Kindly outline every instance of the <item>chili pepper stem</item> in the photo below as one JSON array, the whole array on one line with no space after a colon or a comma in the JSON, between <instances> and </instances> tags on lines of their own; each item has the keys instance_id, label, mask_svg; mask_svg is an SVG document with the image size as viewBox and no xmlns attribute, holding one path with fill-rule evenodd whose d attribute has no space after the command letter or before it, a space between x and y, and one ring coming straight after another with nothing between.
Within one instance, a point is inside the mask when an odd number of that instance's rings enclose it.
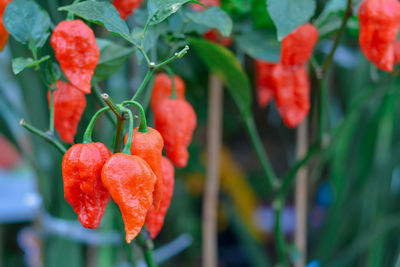
<instances>
[{"instance_id":1,"label":"chili pepper stem","mask_svg":"<svg viewBox=\"0 0 400 267\"><path fill-rule=\"evenodd\" d=\"M280 188L280 182L276 176L268 157L264 149L263 150L263 145L260 139L260 137L257 131L254 120L252 116L248 116L245 119L246 130L247 130L249 137L255 151L260 162L268 183L271 189L276 190Z\"/></svg>"},{"instance_id":2,"label":"chili pepper stem","mask_svg":"<svg viewBox=\"0 0 400 267\"><path fill-rule=\"evenodd\" d=\"M164 69L170 77L172 86L172 93L170 97L172 99L176 99L177 95L176 90L176 85L175 81L174 74L170 68L168 66L164 66Z\"/></svg>"},{"instance_id":3,"label":"chili pepper stem","mask_svg":"<svg viewBox=\"0 0 400 267\"><path fill-rule=\"evenodd\" d=\"M125 146L122 152L123 153L130 155L131 153L131 147L133 132L133 121L134 119L132 113L129 109L124 109L128 112L129 116L129 127L128 138Z\"/></svg>"},{"instance_id":4,"label":"chili pepper stem","mask_svg":"<svg viewBox=\"0 0 400 267\"><path fill-rule=\"evenodd\" d=\"M21 119L20 121L20 125L32 133L42 138L46 141L54 146L61 154L65 154L67 150L62 144L51 135L42 131L27 123L26 123L24 119Z\"/></svg>"},{"instance_id":5,"label":"chili pepper stem","mask_svg":"<svg viewBox=\"0 0 400 267\"><path fill-rule=\"evenodd\" d=\"M104 107L96 112L89 123L84 133L83 139L83 143L91 143L92 141L92 134L94 127L95 124L99 116L106 111L110 109L109 107Z\"/></svg>"},{"instance_id":6,"label":"chili pepper stem","mask_svg":"<svg viewBox=\"0 0 400 267\"><path fill-rule=\"evenodd\" d=\"M326 73L332 60L336 50L338 46L342 35L345 30L347 23L348 20L351 15L352 4L352 0L347 0L347 4L341 26L337 34L332 48L329 54L323 64L321 68L321 77Z\"/></svg>"},{"instance_id":7,"label":"chili pepper stem","mask_svg":"<svg viewBox=\"0 0 400 267\"><path fill-rule=\"evenodd\" d=\"M146 87L152 76L155 70L153 69L149 69L145 76L144 81L143 79L142 83L134 95L131 100L134 101L138 99L138 98Z\"/></svg>"},{"instance_id":8,"label":"chili pepper stem","mask_svg":"<svg viewBox=\"0 0 400 267\"><path fill-rule=\"evenodd\" d=\"M53 134L54 134L54 90L50 89L50 109L49 126L49 132Z\"/></svg>"},{"instance_id":9,"label":"chili pepper stem","mask_svg":"<svg viewBox=\"0 0 400 267\"><path fill-rule=\"evenodd\" d=\"M110 108L112 110L119 120L123 119L121 110L115 103L109 95L105 93L101 94L101 97L104 101Z\"/></svg>"},{"instance_id":10,"label":"chili pepper stem","mask_svg":"<svg viewBox=\"0 0 400 267\"><path fill-rule=\"evenodd\" d=\"M153 254L153 248L154 246L152 240L148 237L146 238L144 237L142 232L137 236L137 240L139 244L142 249L145 259L146 262L148 267L157 267L157 265L154 259Z\"/></svg>"},{"instance_id":11,"label":"chili pepper stem","mask_svg":"<svg viewBox=\"0 0 400 267\"><path fill-rule=\"evenodd\" d=\"M275 242L277 245L277 254L280 264L280 266L284 267L289 266L287 261L286 252L286 243L284 233L282 229L281 223L281 219L283 206L283 202L279 201L274 201L273 206L275 218L274 230Z\"/></svg>"},{"instance_id":12,"label":"chili pepper stem","mask_svg":"<svg viewBox=\"0 0 400 267\"><path fill-rule=\"evenodd\" d=\"M125 101L121 104L124 105L134 105L138 108L140 115L140 119L139 132L143 132L144 133L149 131L147 126L147 122L144 110L141 104L135 101Z\"/></svg>"},{"instance_id":13,"label":"chili pepper stem","mask_svg":"<svg viewBox=\"0 0 400 267\"><path fill-rule=\"evenodd\" d=\"M124 127L125 119L119 119L117 120L116 133L114 143L114 153L116 153L120 151L120 149L122 142L122 138L121 138ZM123 117L124 116L124 112L122 112Z\"/></svg>"},{"instance_id":14,"label":"chili pepper stem","mask_svg":"<svg viewBox=\"0 0 400 267\"><path fill-rule=\"evenodd\" d=\"M98 84L94 84L92 87L92 92L94 95L96 99L101 106L102 107L106 107L107 105L107 104L103 99L101 95L102 95L101 90ZM106 115L110 121L115 127L116 125L116 121L113 116L112 116L110 112L107 112Z\"/></svg>"}]
</instances>

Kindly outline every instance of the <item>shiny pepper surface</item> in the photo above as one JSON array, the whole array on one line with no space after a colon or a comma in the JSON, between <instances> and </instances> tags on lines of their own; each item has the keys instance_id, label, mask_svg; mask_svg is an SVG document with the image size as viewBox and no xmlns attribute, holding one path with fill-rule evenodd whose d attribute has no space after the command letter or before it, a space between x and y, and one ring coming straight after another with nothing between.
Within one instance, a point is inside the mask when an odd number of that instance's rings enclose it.
<instances>
[{"instance_id":1,"label":"shiny pepper surface","mask_svg":"<svg viewBox=\"0 0 400 267\"><path fill-rule=\"evenodd\" d=\"M87 94L91 92L91 80L99 60L100 54L99 48L98 48L93 30L80 20L75 20L71 21L63 21L56 26L52 34L50 41L55 53L55 55L60 64L62 70L70 83L83 92Z\"/></svg>"},{"instance_id":2,"label":"shiny pepper surface","mask_svg":"<svg viewBox=\"0 0 400 267\"><path fill-rule=\"evenodd\" d=\"M156 180L156 177L148 164L140 157L133 155L129 155L121 153L117 153L110 157L103 167L102 174L102 179L103 183L110 193L112 198L118 205L121 211L124 223L125 223L126 239L127 243L130 243L140 232L145 222L146 215L153 202L153 192Z\"/></svg>"},{"instance_id":3,"label":"shiny pepper surface","mask_svg":"<svg viewBox=\"0 0 400 267\"><path fill-rule=\"evenodd\" d=\"M172 164L168 158L162 156L162 162L161 162L163 178L164 189L163 196L159 210L157 211L152 207L148 213L146 219L146 225L148 230L150 234L150 237L154 239L160 231L164 223L165 216L167 212L170 205L173 194L174 184L174 168Z\"/></svg>"},{"instance_id":4,"label":"shiny pepper surface","mask_svg":"<svg viewBox=\"0 0 400 267\"><path fill-rule=\"evenodd\" d=\"M171 97L173 89L171 78L168 74L164 73L160 73L156 75L154 82L151 99L151 107L154 111L158 104L163 100ZM178 76L174 74L174 79L176 91L176 99L185 99L185 84L183 80Z\"/></svg>"},{"instance_id":5,"label":"shiny pepper surface","mask_svg":"<svg viewBox=\"0 0 400 267\"><path fill-rule=\"evenodd\" d=\"M59 134L62 140L67 143L73 143L75 135L77 131L78 125L86 106L86 99L84 94L73 86L65 82L61 81L57 81L56 84L57 88L54 92L53 96L54 108L54 125L56 130ZM49 104L50 102L50 93L49 91L48 96Z\"/></svg>"},{"instance_id":6,"label":"shiny pepper surface","mask_svg":"<svg viewBox=\"0 0 400 267\"><path fill-rule=\"evenodd\" d=\"M126 20L132 13L133 15L133 10L139 8L141 4L142 0L113 0L112 4L115 6L119 13L122 19Z\"/></svg>"},{"instance_id":7,"label":"shiny pepper surface","mask_svg":"<svg viewBox=\"0 0 400 267\"><path fill-rule=\"evenodd\" d=\"M259 106L262 108L266 107L272 99L274 95L274 90L271 77L272 71L273 69L276 64L265 62L260 60L256 60L255 62L256 70L256 78L257 94L257 98Z\"/></svg>"},{"instance_id":8,"label":"shiny pepper surface","mask_svg":"<svg viewBox=\"0 0 400 267\"><path fill-rule=\"evenodd\" d=\"M156 182L153 194L153 204L156 210L158 210L162 199L163 191L163 183L161 161L162 155L162 151L164 146L164 142L162 137L160 133L156 130L148 126L148 132L140 132L139 128L135 128L133 132L131 150L131 154L138 156L145 160L149 165L156 176ZM125 143L127 140L128 135L125 136Z\"/></svg>"},{"instance_id":9,"label":"shiny pepper surface","mask_svg":"<svg viewBox=\"0 0 400 267\"><path fill-rule=\"evenodd\" d=\"M11 2L11 0L0 0L0 50L1 52L4 48L8 40L9 35L5 27L3 22L3 18L4 12L9 2Z\"/></svg>"},{"instance_id":10,"label":"shiny pepper surface","mask_svg":"<svg viewBox=\"0 0 400 267\"><path fill-rule=\"evenodd\" d=\"M318 31L312 24L306 23L308 24L301 25L288 35L282 40L281 49L281 63L287 65L296 66L300 66L305 64L309 59L313 51L315 45L318 40Z\"/></svg>"},{"instance_id":11,"label":"shiny pepper surface","mask_svg":"<svg viewBox=\"0 0 400 267\"><path fill-rule=\"evenodd\" d=\"M308 74L304 67L295 68L285 65L279 64L274 67L271 78L275 91L275 98L277 109L285 124L288 128L293 128L302 122L309 112L310 106L309 98L310 90L310 84Z\"/></svg>"},{"instance_id":12,"label":"shiny pepper surface","mask_svg":"<svg viewBox=\"0 0 400 267\"><path fill-rule=\"evenodd\" d=\"M394 43L397 37L400 19L400 3L396 0L364 0L361 4L359 10L360 31L359 38L360 47L367 59L374 63L377 68L389 72L393 71L393 66L395 62L395 58Z\"/></svg>"},{"instance_id":13,"label":"shiny pepper surface","mask_svg":"<svg viewBox=\"0 0 400 267\"><path fill-rule=\"evenodd\" d=\"M191 141L197 122L196 114L193 108L186 100L180 99L166 99L160 103L154 113L155 125L156 129L160 132L164 139L166 153L167 155L177 167L185 167L188 161L189 155L187 148Z\"/></svg>"},{"instance_id":14,"label":"shiny pepper surface","mask_svg":"<svg viewBox=\"0 0 400 267\"><path fill-rule=\"evenodd\" d=\"M109 200L109 194L107 190L104 186L101 180L101 172L104 164L111 154L104 144L100 143L90 143L86 144L75 144L67 151L63 158L62 165L62 171L64 186L64 195L66 200L73 208L78 215L79 220L84 227L94 229L98 227L101 221Z\"/></svg>"}]
</instances>

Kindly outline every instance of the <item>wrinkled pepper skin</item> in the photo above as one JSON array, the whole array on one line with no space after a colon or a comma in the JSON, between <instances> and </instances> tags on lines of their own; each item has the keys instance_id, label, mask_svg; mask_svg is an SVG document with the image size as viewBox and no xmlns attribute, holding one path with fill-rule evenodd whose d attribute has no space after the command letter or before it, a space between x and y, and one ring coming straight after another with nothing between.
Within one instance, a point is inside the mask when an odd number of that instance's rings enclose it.
<instances>
[{"instance_id":1,"label":"wrinkled pepper skin","mask_svg":"<svg viewBox=\"0 0 400 267\"><path fill-rule=\"evenodd\" d=\"M129 155L121 153L117 153L110 157L103 167L102 174L102 181L114 200L120 208L125 226L126 236L126 242L129 243L139 234L145 222L146 215L151 207L153 202L153 193L156 180L156 176L155 175L146 161L139 157L134 155Z\"/></svg>"},{"instance_id":2,"label":"wrinkled pepper skin","mask_svg":"<svg viewBox=\"0 0 400 267\"><path fill-rule=\"evenodd\" d=\"M74 142L74 138L76 134L79 122L85 109L86 105L86 99L84 94L73 86L65 82L61 81L57 81L56 84L57 88L54 92L53 96L54 106L54 125L56 130L60 136L63 141L70 144ZM50 106L50 92L48 92L48 100Z\"/></svg>"},{"instance_id":3,"label":"wrinkled pepper skin","mask_svg":"<svg viewBox=\"0 0 400 267\"><path fill-rule=\"evenodd\" d=\"M162 162L161 162L163 178L164 188L163 196L160 207L157 212L153 206L148 213L146 219L146 225L149 232L151 238L154 239L159 233L164 223L165 216L169 208L173 194L174 184L174 168L172 164L168 158L162 156Z\"/></svg>"},{"instance_id":4,"label":"wrinkled pepper skin","mask_svg":"<svg viewBox=\"0 0 400 267\"><path fill-rule=\"evenodd\" d=\"M8 41L9 35L4 25L3 20L3 16L6 8L9 2L11 2L11 0L0 0L0 51L2 51L6 45L7 41Z\"/></svg>"},{"instance_id":5,"label":"wrinkled pepper skin","mask_svg":"<svg viewBox=\"0 0 400 267\"><path fill-rule=\"evenodd\" d=\"M304 120L308 113L310 108L310 84L308 74L304 67L296 68L289 66L279 64L274 67L271 78L275 89L275 100L278 111L286 126L290 128L294 128L300 124Z\"/></svg>"},{"instance_id":6,"label":"wrinkled pepper skin","mask_svg":"<svg viewBox=\"0 0 400 267\"><path fill-rule=\"evenodd\" d=\"M99 60L100 54L99 48L98 48L93 30L80 20L75 20L71 21L67 20L59 23L55 28L51 36L50 41L58 61L62 70L69 81L73 85L84 93L89 94L91 91L91 80Z\"/></svg>"},{"instance_id":7,"label":"wrinkled pepper skin","mask_svg":"<svg viewBox=\"0 0 400 267\"><path fill-rule=\"evenodd\" d=\"M264 108L272 101L274 94L274 90L271 78L272 71L274 67L276 64L266 62L259 60L255 60L256 71L256 75L257 97L259 107Z\"/></svg>"},{"instance_id":8,"label":"wrinkled pepper skin","mask_svg":"<svg viewBox=\"0 0 400 267\"><path fill-rule=\"evenodd\" d=\"M101 179L101 172L104 164L111 154L104 144L100 143L90 143L86 144L76 144L69 148L63 158L62 165L62 173L64 185L64 197L78 215L79 220L84 227L94 229L98 227L103 216L109 200L109 194L107 190L104 186Z\"/></svg>"},{"instance_id":9,"label":"wrinkled pepper skin","mask_svg":"<svg viewBox=\"0 0 400 267\"><path fill-rule=\"evenodd\" d=\"M173 89L171 78L168 74L164 73L158 73L155 78L151 98L151 106L152 110L155 110L158 104L163 100L171 97ZM176 91L176 99L185 99L185 83L178 75L174 75L174 79Z\"/></svg>"},{"instance_id":10,"label":"wrinkled pepper skin","mask_svg":"<svg viewBox=\"0 0 400 267\"><path fill-rule=\"evenodd\" d=\"M139 132L139 128L135 128L133 132L131 150L131 154L138 156L145 160L149 165L156 176L156 182L153 194L153 204L156 210L158 210L162 199L163 191L163 183L161 161L162 155L162 151L164 146L164 142L162 137L160 133L156 130L148 126L149 131L145 133ZM125 137L125 143L127 142L128 133Z\"/></svg>"},{"instance_id":11,"label":"wrinkled pepper skin","mask_svg":"<svg viewBox=\"0 0 400 267\"><path fill-rule=\"evenodd\" d=\"M293 66L300 66L305 64L309 59L313 51L315 45L318 40L319 36L318 31L314 25L308 23L303 25L302 25L297 28L283 39L281 45L281 57L280 62L283 64Z\"/></svg>"},{"instance_id":12,"label":"wrinkled pepper skin","mask_svg":"<svg viewBox=\"0 0 400 267\"><path fill-rule=\"evenodd\" d=\"M396 0L364 0L360 5L358 17L359 17L360 26L359 43L362 51L368 60L369 60L379 69L389 72L393 71L393 66L395 62L395 58L394 43L397 37L400 20L400 3Z\"/></svg>"},{"instance_id":13,"label":"wrinkled pepper skin","mask_svg":"<svg viewBox=\"0 0 400 267\"><path fill-rule=\"evenodd\" d=\"M120 15L122 19L126 20L132 13L133 15L134 9L135 9L139 8L142 2L142 0L113 0L112 4L115 6Z\"/></svg>"},{"instance_id":14,"label":"wrinkled pepper skin","mask_svg":"<svg viewBox=\"0 0 400 267\"><path fill-rule=\"evenodd\" d=\"M166 154L177 167L181 168L186 166L188 161L189 155L187 148L191 142L194 130L195 130L197 122L196 114L193 108L186 100L180 99L166 99L160 103L154 113L155 127L161 134L164 139Z\"/></svg>"}]
</instances>

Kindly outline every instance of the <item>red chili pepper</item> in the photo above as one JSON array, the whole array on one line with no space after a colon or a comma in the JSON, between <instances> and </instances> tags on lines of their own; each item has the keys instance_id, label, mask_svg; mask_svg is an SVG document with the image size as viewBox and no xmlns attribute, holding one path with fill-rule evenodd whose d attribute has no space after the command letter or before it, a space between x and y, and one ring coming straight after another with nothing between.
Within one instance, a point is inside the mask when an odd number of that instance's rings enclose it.
<instances>
[{"instance_id":1,"label":"red chili pepper","mask_svg":"<svg viewBox=\"0 0 400 267\"><path fill-rule=\"evenodd\" d=\"M56 84L57 88L54 92L53 96L54 108L54 125L62 140L67 143L73 143L79 122L84 111L86 106L86 99L84 94L73 86L65 82L61 81L57 81ZM50 92L48 92L48 99L50 104Z\"/></svg>"},{"instance_id":2,"label":"red chili pepper","mask_svg":"<svg viewBox=\"0 0 400 267\"><path fill-rule=\"evenodd\" d=\"M162 161L161 163L163 179L164 189L163 196L160 207L157 212L153 206L148 213L146 219L146 225L148 230L150 234L150 237L154 239L159 233L164 223L165 216L169 208L173 194L174 184L174 168L172 164L168 158L162 156Z\"/></svg>"},{"instance_id":3,"label":"red chili pepper","mask_svg":"<svg viewBox=\"0 0 400 267\"><path fill-rule=\"evenodd\" d=\"M69 20L58 23L52 34L50 41L55 53L55 55L60 64L62 70L70 83L83 92L87 94L91 92L91 80L99 60L100 54L99 48L98 48L93 30L80 20L67 21Z\"/></svg>"},{"instance_id":4,"label":"red chili pepper","mask_svg":"<svg viewBox=\"0 0 400 267\"><path fill-rule=\"evenodd\" d=\"M11 2L11 0L0 0L0 50L1 52L4 48L8 40L9 35L5 27L3 22L3 18L4 12L9 2Z\"/></svg>"},{"instance_id":5,"label":"red chili pepper","mask_svg":"<svg viewBox=\"0 0 400 267\"><path fill-rule=\"evenodd\" d=\"M139 8L142 2L142 0L113 0L112 4L115 6L120 15L122 19L126 20L131 14L133 14L134 9L135 9Z\"/></svg>"},{"instance_id":6,"label":"red chili pepper","mask_svg":"<svg viewBox=\"0 0 400 267\"><path fill-rule=\"evenodd\" d=\"M360 23L359 43L362 50L367 59L374 63L377 68L389 72L393 71L393 66L395 62L394 45L398 32L400 20L400 3L396 0L364 0L360 6L358 15Z\"/></svg>"},{"instance_id":7,"label":"red chili pepper","mask_svg":"<svg viewBox=\"0 0 400 267\"><path fill-rule=\"evenodd\" d=\"M162 151L164 146L164 142L162 137L160 133L156 130L148 126L148 132L140 132L139 128L135 128L133 132L131 150L132 155L138 156L145 160L149 165L156 176L156 182L153 194L153 204L156 210L159 209L163 194L163 184L161 160L162 156ZM127 142L128 134L125 137L125 143Z\"/></svg>"},{"instance_id":8,"label":"red chili pepper","mask_svg":"<svg viewBox=\"0 0 400 267\"><path fill-rule=\"evenodd\" d=\"M274 94L274 90L271 78L272 71L274 67L276 64L271 63L262 61L260 60L255 60L256 70L256 77L257 95L258 103L261 108L262 108L266 107L273 98Z\"/></svg>"},{"instance_id":9,"label":"red chili pepper","mask_svg":"<svg viewBox=\"0 0 400 267\"><path fill-rule=\"evenodd\" d=\"M156 75L152 92L151 101L151 107L153 111L159 103L163 100L167 98L171 97L173 89L171 78L168 74L164 73L160 73ZM185 99L185 84L183 80L177 75L174 75L174 79L176 91L176 98L179 99Z\"/></svg>"},{"instance_id":10,"label":"red chili pepper","mask_svg":"<svg viewBox=\"0 0 400 267\"><path fill-rule=\"evenodd\" d=\"M103 183L108 190L114 200L118 205L121 211L124 223L125 223L126 239L127 243L130 243L140 232L145 222L145 218L148 211L151 207L153 202L153 193L156 180L156 177L151 168L142 158L134 155L129 155L122 153L117 153L110 157L103 167L102 174L102 179Z\"/></svg>"},{"instance_id":11,"label":"red chili pepper","mask_svg":"<svg viewBox=\"0 0 400 267\"><path fill-rule=\"evenodd\" d=\"M311 24L307 23L307 24L302 25L297 28L283 39L281 46L281 63L286 65L297 66L304 65L309 59L313 51L315 45L318 40L318 30Z\"/></svg>"},{"instance_id":12,"label":"red chili pepper","mask_svg":"<svg viewBox=\"0 0 400 267\"><path fill-rule=\"evenodd\" d=\"M400 63L400 41L397 41L394 43L395 63L396 64Z\"/></svg>"},{"instance_id":13,"label":"red chili pepper","mask_svg":"<svg viewBox=\"0 0 400 267\"><path fill-rule=\"evenodd\" d=\"M154 112L155 128L160 132L164 139L165 147L167 155L177 167L186 167L189 156L187 149L188 146L191 142L194 130L195 130L197 122L196 114L192 106L184 99L166 99L159 104Z\"/></svg>"},{"instance_id":14,"label":"red chili pepper","mask_svg":"<svg viewBox=\"0 0 400 267\"><path fill-rule=\"evenodd\" d=\"M287 127L293 128L302 122L309 112L310 106L309 96L310 92L310 84L308 74L304 67L295 68L287 65L277 64L272 71L271 79L275 90L275 99L277 108L279 113Z\"/></svg>"},{"instance_id":15,"label":"red chili pepper","mask_svg":"<svg viewBox=\"0 0 400 267\"><path fill-rule=\"evenodd\" d=\"M104 186L101 180L101 172L104 164L111 154L104 144L100 143L90 143L86 144L76 144L69 148L63 158L62 165L62 171L64 186L64 197L78 215L79 220L84 227L93 229L97 228L101 221L109 200L109 194L107 190Z\"/></svg>"}]
</instances>

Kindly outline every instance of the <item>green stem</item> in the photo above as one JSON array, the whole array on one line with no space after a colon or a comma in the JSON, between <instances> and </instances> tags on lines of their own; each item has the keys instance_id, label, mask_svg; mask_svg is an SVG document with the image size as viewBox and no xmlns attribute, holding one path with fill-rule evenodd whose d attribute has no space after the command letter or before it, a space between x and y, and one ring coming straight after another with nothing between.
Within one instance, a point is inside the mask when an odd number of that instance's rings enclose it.
<instances>
[{"instance_id":1,"label":"green stem","mask_svg":"<svg viewBox=\"0 0 400 267\"><path fill-rule=\"evenodd\" d=\"M142 54L146 61L149 66L151 65L151 62L147 54L141 46L136 46L137 48Z\"/></svg>"},{"instance_id":2,"label":"green stem","mask_svg":"<svg viewBox=\"0 0 400 267\"><path fill-rule=\"evenodd\" d=\"M252 116L248 116L245 119L246 128L251 142L260 162L268 183L270 187L274 190L278 189L280 185L280 183L275 174L268 157L263 148L263 145L260 139L260 137L257 131L254 120Z\"/></svg>"},{"instance_id":3,"label":"green stem","mask_svg":"<svg viewBox=\"0 0 400 267\"><path fill-rule=\"evenodd\" d=\"M101 96L102 94L101 90L98 84L94 84L93 87L92 93L93 93L96 99L101 106L102 107L106 107L108 106ZM106 115L110 122L115 126L116 126L116 122L114 118L110 112L107 112Z\"/></svg>"},{"instance_id":4,"label":"green stem","mask_svg":"<svg viewBox=\"0 0 400 267\"><path fill-rule=\"evenodd\" d=\"M120 151L120 149L122 141L122 134L124 126L125 120L126 119L118 119L117 122L116 130L116 134L114 142L114 153L116 153ZM122 116L124 116L124 112L122 112Z\"/></svg>"},{"instance_id":5,"label":"green stem","mask_svg":"<svg viewBox=\"0 0 400 267\"><path fill-rule=\"evenodd\" d=\"M141 104L135 101L125 101L121 103L123 104L121 105L134 105L138 108L140 115L140 119L139 132L143 132L144 133L149 131L148 127L147 126L147 122L144 110Z\"/></svg>"},{"instance_id":6,"label":"green stem","mask_svg":"<svg viewBox=\"0 0 400 267\"><path fill-rule=\"evenodd\" d=\"M149 237L145 238L143 235L143 229L142 232L137 236L137 240L139 244L142 249L145 259L146 262L148 267L157 267L157 265L154 259L153 252L153 248L154 246L152 241Z\"/></svg>"},{"instance_id":7,"label":"green stem","mask_svg":"<svg viewBox=\"0 0 400 267\"><path fill-rule=\"evenodd\" d=\"M115 103L109 95L105 93L101 94L101 97L104 101L107 104L117 117L119 120L123 119L121 110Z\"/></svg>"},{"instance_id":8,"label":"green stem","mask_svg":"<svg viewBox=\"0 0 400 267\"><path fill-rule=\"evenodd\" d=\"M54 90L50 89L50 110L49 127L49 132L53 134L54 134Z\"/></svg>"},{"instance_id":9,"label":"green stem","mask_svg":"<svg viewBox=\"0 0 400 267\"><path fill-rule=\"evenodd\" d=\"M128 109L124 109L128 112L129 116L129 127L128 138L124 148L122 152L123 153L127 154L131 154L131 148L133 132L133 117L132 112Z\"/></svg>"},{"instance_id":10,"label":"green stem","mask_svg":"<svg viewBox=\"0 0 400 267\"><path fill-rule=\"evenodd\" d=\"M133 101L137 100L140 95L144 89L145 89L153 74L155 70L156 69L149 69L145 76L144 81L143 79L142 83L131 100Z\"/></svg>"},{"instance_id":11,"label":"green stem","mask_svg":"<svg viewBox=\"0 0 400 267\"><path fill-rule=\"evenodd\" d=\"M60 153L65 154L67 150L67 149L50 134L48 134L42 131L27 123L26 123L24 119L21 119L20 124L23 127L32 133L42 138L46 141L54 146Z\"/></svg>"},{"instance_id":12,"label":"green stem","mask_svg":"<svg viewBox=\"0 0 400 267\"><path fill-rule=\"evenodd\" d=\"M181 51L177 52L170 58L161 63L158 64L153 68L158 69L159 69L173 61L177 59L181 58L186 54L189 49L189 46L186 45Z\"/></svg>"},{"instance_id":13,"label":"green stem","mask_svg":"<svg viewBox=\"0 0 400 267\"><path fill-rule=\"evenodd\" d=\"M73 20L74 18L74 14L72 12L68 12L67 16L67 20ZM77 3L80 1L78 0L74 0L72 4L72 5Z\"/></svg>"},{"instance_id":14,"label":"green stem","mask_svg":"<svg viewBox=\"0 0 400 267\"><path fill-rule=\"evenodd\" d=\"M104 107L96 112L94 116L93 116L86 129L83 136L83 143L91 143L92 141L92 134L94 127L95 124L100 115L110 109L109 107Z\"/></svg>"},{"instance_id":15,"label":"green stem","mask_svg":"<svg viewBox=\"0 0 400 267\"><path fill-rule=\"evenodd\" d=\"M275 242L277 246L276 248L277 252L277 254L280 264L280 266L288 266L288 264L286 256L286 243L284 233L282 229L281 222L281 220L283 205L281 202L276 202L272 205L274 206L275 217L274 232Z\"/></svg>"},{"instance_id":16,"label":"green stem","mask_svg":"<svg viewBox=\"0 0 400 267\"><path fill-rule=\"evenodd\" d=\"M334 44L329 54L323 64L321 70L321 76L323 76L326 72L327 71L332 60L336 50L338 46L342 35L346 27L347 23L348 20L351 14L352 2L352 0L347 0L347 4L341 26L339 30L335 39Z\"/></svg>"}]
</instances>

